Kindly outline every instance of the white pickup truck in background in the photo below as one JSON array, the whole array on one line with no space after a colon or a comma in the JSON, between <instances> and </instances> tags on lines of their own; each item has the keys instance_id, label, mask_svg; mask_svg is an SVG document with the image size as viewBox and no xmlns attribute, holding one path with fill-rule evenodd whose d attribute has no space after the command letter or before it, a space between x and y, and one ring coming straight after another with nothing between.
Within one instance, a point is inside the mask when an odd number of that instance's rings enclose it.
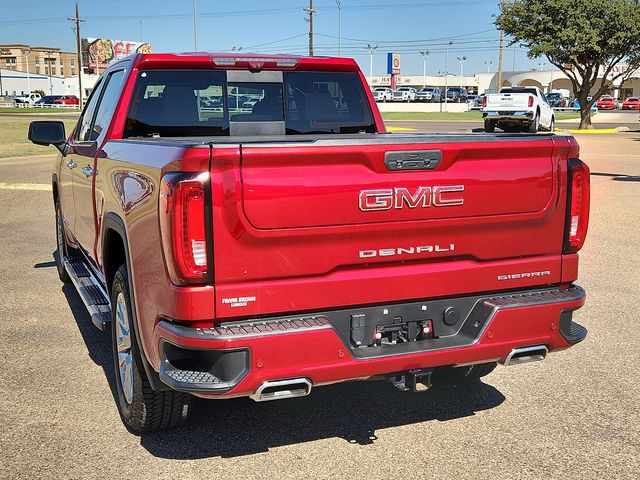
<instances>
[{"instance_id":1,"label":"white pickup truck in background","mask_svg":"<svg viewBox=\"0 0 640 480\"><path fill-rule=\"evenodd\" d=\"M499 93L486 95L483 100L483 110L484 127L486 132L493 132L497 127L507 132L512 132L526 129L528 132L535 133L541 129L553 131L555 127L555 120L554 111L547 101L542 91L537 87L526 87L506 87L501 89Z\"/></svg>"}]
</instances>

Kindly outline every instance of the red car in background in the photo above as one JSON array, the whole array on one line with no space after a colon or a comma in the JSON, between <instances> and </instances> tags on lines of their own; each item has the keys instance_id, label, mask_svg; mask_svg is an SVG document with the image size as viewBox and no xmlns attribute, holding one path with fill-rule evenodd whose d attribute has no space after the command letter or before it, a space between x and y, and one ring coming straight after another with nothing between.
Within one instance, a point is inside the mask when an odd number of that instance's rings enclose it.
<instances>
[{"instance_id":1,"label":"red car in background","mask_svg":"<svg viewBox=\"0 0 640 480\"><path fill-rule=\"evenodd\" d=\"M629 97L623 102L622 107L623 110L629 110L633 109L640 110L640 98L636 97Z\"/></svg>"},{"instance_id":2,"label":"red car in background","mask_svg":"<svg viewBox=\"0 0 640 480\"><path fill-rule=\"evenodd\" d=\"M77 96L73 95L65 95L60 98L55 100L52 104L56 104L61 105L59 104L68 105L79 105L79 100Z\"/></svg>"},{"instance_id":3,"label":"red car in background","mask_svg":"<svg viewBox=\"0 0 640 480\"><path fill-rule=\"evenodd\" d=\"M617 104L616 100L611 96L603 96L597 101L597 105L598 109L605 110L612 110L616 108Z\"/></svg>"}]
</instances>

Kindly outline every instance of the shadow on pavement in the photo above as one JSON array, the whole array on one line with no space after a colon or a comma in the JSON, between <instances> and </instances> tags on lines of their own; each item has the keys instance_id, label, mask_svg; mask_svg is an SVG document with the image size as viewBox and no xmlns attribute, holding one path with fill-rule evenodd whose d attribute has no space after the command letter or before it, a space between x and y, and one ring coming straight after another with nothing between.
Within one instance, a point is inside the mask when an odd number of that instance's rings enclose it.
<instances>
[{"instance_id":1,"label":"shadow on pavement","mask_svg":"<svg viewBox=\"0 0 640 480\"><path fill-rule=\"evenodd\" d=\"M117 409L117 393L113 365L111 340L109 331L102 332L94 326L88 312L75 288L70 282L62 286L62 291L66 298L73 316L91 359L94 363L102 368L109 385L114 401L113 408Z\"/></svg>"},{"instance_id":2,"label":"shadow on pavement","mask_svg":"<svg viewBox=\"0 0 640 480\"><path fill-rule=\"evenodd\" d=\"M611 179L615 181L628 182L640 182L640 176L632 176L624 174L607 173L595 172L591 172L591 176L598 176L611 177Z\"/></svg>"},{"instance_id":3,"label":"shadow on pavement","mask_svg":"<svg viewBox=\"0 0 640 480\"><path fill-rule=\"evenodd\" d=\"M261 403L245 398L225 400L209 400L195 399L191 420L187 425L181 428L163 432L142 434L140 438L141 445L158 458L185 459L212 457L233 457L265 452L275 447L334 437L342 438L350 443L362 445L373 444L377 439L376 432L384 428L434 421L444 421L473 415L477 412L497 407L506 399L496 388L480 382L465 388L436 389L423 393L401 392L385 381L351 382L322 387L314 390L310 396L303 398ZM117 398L109 334L95 328L74 286L66 283L62 288L91 359L102 368L111 390L116 410Z\"/></svg>"},{"instance_id":4,"label":"shadow on pavement","mask_svg":"<svg viewBox=\"0 0 640 480\"><path fill-rule=\"evenodd\" d=\"M431 421L444 421L473 415L478 411L494 408L502 403L505 397L492 386L479 382L472 387L419 393L401 392L389 383L376 381L339 384L317 388L309 397L263 403L256 403L246 398L223 401L196 400L191 422L179 430L141 435L141 445L158 458L187 459L210 457L233 457L265 452L271 448L335 437L343 439L352 444L365 445L373 444L377 439L376 432L382 429Z\"/></svg>"}]
</instances>

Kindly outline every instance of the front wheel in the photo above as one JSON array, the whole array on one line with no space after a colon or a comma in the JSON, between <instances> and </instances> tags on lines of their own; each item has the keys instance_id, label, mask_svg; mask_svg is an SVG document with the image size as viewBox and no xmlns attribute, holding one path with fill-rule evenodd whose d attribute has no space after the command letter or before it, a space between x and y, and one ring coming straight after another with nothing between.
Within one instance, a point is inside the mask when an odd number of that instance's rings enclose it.
<instances>
[{"instance_id":1,"label":"front wheel","mask_svg":"<svg viewBox=\"0 0 640 480\"><path fill-rule=\"evenodd\" d=\"M59 278L64 284L70 282L70 278L64 266L64 260L67 254L67 248L64 230L64 224L60 205L56 202L56 248L56 265Z\"/></svg>"},{"instance_id":2,"label":"front wheel","mask_svg":"<svg viewBox=\"0 0 640 480\"><path fill-rule=\"evenodd\" d=\"M134 329L134 321L130 298L130 287L126 267L122 264L115 273L111 295L113 356L119 411L125 425L135 432L157 431L185 424L190 410L192 397L188 394L172 390L156 392L152 388L145 372Z\"/></svg>"}]
</instances>

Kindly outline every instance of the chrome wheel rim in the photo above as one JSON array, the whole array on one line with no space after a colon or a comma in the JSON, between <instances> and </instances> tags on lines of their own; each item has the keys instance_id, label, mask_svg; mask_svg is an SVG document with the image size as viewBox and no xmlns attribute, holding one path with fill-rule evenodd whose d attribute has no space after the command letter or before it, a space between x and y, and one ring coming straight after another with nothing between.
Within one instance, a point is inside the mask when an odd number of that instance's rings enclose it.
<instances>
[{"instance_id":1,"label":"chrome wheel rim","mask_svg":"<svg viewBox=\"0 0 640 480\"><path fill-rule=\"evenodd\" d=\"M127 404L131 404L133 399L133 367L132 362L133 360L131 346L132 344L131 339L129 315L126 306L125 299L123 293L118 293L116 300L116 342L120 383Z\"/></svg>"}]
</instances>

